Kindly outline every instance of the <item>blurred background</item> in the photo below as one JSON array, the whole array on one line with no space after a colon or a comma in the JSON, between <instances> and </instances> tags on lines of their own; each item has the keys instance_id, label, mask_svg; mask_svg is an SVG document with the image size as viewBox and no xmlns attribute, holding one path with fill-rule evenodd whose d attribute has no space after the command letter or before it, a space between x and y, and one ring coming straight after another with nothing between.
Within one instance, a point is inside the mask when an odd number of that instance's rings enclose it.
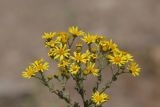
<instances>
[{"instance_id":1,"label":"blurred background","mask_svg":"<svg viewBox=\"0 0 160 107\"><path fill-rule=\"evenodd\" d=\"M0 107L66 107L65 102L61 100L56 96L49 93L47 88L42 86L39 81L32 79L28 80L21 78L21 72L32 62L38 58L43 57L47 59L47 49L44 48L43 41L41 38L42 32L59 31L67 31L68 27L72 25L76 25L86 31L106 35L114 41L119 44L121 48L127 50L135 56L135 58L142 68L142 72L140 77L135 78L131 76L122 76L118 82L114 83L108 93L111 95L110 101L103 106L106 107L160 107L160 35L160 0L0 0ZM72 98L79 98L79 96L72 92Z\"/></svg>"}]
</instances>

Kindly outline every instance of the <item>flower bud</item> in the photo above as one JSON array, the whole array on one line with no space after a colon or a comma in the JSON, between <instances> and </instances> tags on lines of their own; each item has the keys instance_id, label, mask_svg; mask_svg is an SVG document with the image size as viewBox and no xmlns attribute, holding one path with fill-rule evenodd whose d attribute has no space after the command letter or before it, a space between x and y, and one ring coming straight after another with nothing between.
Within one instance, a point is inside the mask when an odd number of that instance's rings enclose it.
<instances>
[{"instance_id":1,"label":"flower bud","mask_svg":"<svg viewBox=\"0 0 160 107\"><path fill-rule=\"evenodd\" d=\"M97 51L97 47L91 47L91 52L96 53Z\"/></svg>"},{"instance_id":2,"label":"flower bud","mask_svg":"<svg viewBox=\"0 0 160 107\"><path fill-rule=\"evenodd\" d=\"M81 52L82 50L82 46L84 46L80 43L77 43L76 46L76 50L77 52Z\"/></svg>"},{"instance_id":3,"label":"flower bud","mask_svg":"<svg viewBox=\"0 0 160 107\"><path fill-rule=\"evenodd\" d=\"M52 80L53 77L50 73L47 77L48 80Z\"/></svg>"}]
</instances>

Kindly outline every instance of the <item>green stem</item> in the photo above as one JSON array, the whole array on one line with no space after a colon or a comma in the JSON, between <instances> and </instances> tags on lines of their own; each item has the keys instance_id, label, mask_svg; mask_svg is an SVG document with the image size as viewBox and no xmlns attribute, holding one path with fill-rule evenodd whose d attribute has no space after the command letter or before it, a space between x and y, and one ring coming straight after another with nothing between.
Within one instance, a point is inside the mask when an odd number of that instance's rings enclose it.
<instances>
[{"instance_id":1,"label":"green stem","mask_svg":"<svg viewBox=\"0 0 160 107\"><path fill-rule=\"evenodd\" d=\"M71 102L70 97L69 98L64 95L63 92L64 91L56 90L55 90L52 88L51 87L48 83L48 82L45 77L43 73L44 72L40 72L41 77L41 81L42 79L44 86L45 84L46 88L47 86L50 92L55 94L61 98L62 99L66 101L66 103L68 103L71 107L75 107L74 106Z\"/></svg>"},{"instance_id":2,"label":"green stem","mask_svg":"<svg viewBox=\"0 0 160 107\"><path fill-rule=\"evenodd\" d=\"M85 104L84 91L83 87L84 88L83 86L83 82L80 83L78 79L76 82L76 83L78 87L78 90L77 90L81 97L83 102L84 107L85 107L86 104Z\"/></svg>"},{"instance_id":3,"label":"green stem","mask_svg":"<svg viewBox=\"0 0 160 107\"><path fill-rule=\"evenodd\" d=\"M73 44L75 39L77 38L73 36L73 38L70 45L68 42L69 48L71 48Z\"/></svg>"}]
</instances>

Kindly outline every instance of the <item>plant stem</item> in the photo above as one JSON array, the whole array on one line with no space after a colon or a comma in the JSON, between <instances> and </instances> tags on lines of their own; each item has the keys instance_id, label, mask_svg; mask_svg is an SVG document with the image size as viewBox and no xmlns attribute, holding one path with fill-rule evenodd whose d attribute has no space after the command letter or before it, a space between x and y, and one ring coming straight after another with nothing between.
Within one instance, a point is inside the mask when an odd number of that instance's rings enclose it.
<instances>
[{"instance_id":1,"label":"plant stem","mask_svg":"<svg viewBox=\"0 0 160 107\"><path fill-rule=\"evenodd\" d=\"M44 86L45 84L46 88L47 86L50 92L55 94L65 101L67 103L72 107L74 107L74 104L71 103L70 96L69 98L65 96L63 92L59 90L55 90L52 88L51 87L48 82L44 76L43 72L40 72L41 77L41 81L42 79Z\"/></svg>"},{"instance_id":2,"label":"plant stem","mask_svg":"<svg viewBox=\"0 0 160 107\"><path fill-rule=\"evenodd\" d=\"M73 38L70 45L68 42L69 48L71 48L73 44L73 43L76 38L76 37L73 36Z\"/></svg>"}]
</instances>

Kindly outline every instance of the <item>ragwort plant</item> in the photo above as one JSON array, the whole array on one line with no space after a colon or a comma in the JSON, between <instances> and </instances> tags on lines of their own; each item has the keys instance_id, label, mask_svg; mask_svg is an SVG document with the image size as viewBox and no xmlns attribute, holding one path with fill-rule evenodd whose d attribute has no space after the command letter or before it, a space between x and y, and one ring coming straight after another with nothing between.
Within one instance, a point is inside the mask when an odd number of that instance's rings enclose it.
<instances>
[{"instance_id":1,"label":"ragwort plant","mask_svg":"<svg viewBox=\"0 0 160 107\"><path fill-rule=\"evenodd\" d=\"M117 44L107 38L107 40L104 36L95 34L87 33L81 30L77 26L69 27L68 32L56 32L44 33L42 37L44 40L45 47L49 49L48 55L52 60L56 62L58 70L57 72L53 72L53 74L48 75L46 73L49 68L49 63L41 59L37 60L28 66L22 74L23 77L28 79L33 78L39 79L43 85L47 87L51 93L53 93L59 97L59 98L64 100L68 105L68 107L80 107L80 105L77 101L73 101L67 91L66 86L69 79L73 79L75 83L75 87L74 88L82 98L83 104L84 107L103 107L101 106L111 98L105 91L110 87L113 82L117 80L118 76L125 74L130 74L134 76L139 76L140 70L141 69L137 63L136 63L131 54L125 51L119 49ZM89 91L92 91L92 95L90 98L86 97L86 90L84 84L86 80L89 75L94 75L91 77L96 78L96 82L94 87ZM105 67L109 67L112 74L112 78L108 81L103 79L108 75L101 74L105 71ZM61 88L57 88L53 85L53 79L57 80L61 84Z\"/></svg>"}]
</instances>

